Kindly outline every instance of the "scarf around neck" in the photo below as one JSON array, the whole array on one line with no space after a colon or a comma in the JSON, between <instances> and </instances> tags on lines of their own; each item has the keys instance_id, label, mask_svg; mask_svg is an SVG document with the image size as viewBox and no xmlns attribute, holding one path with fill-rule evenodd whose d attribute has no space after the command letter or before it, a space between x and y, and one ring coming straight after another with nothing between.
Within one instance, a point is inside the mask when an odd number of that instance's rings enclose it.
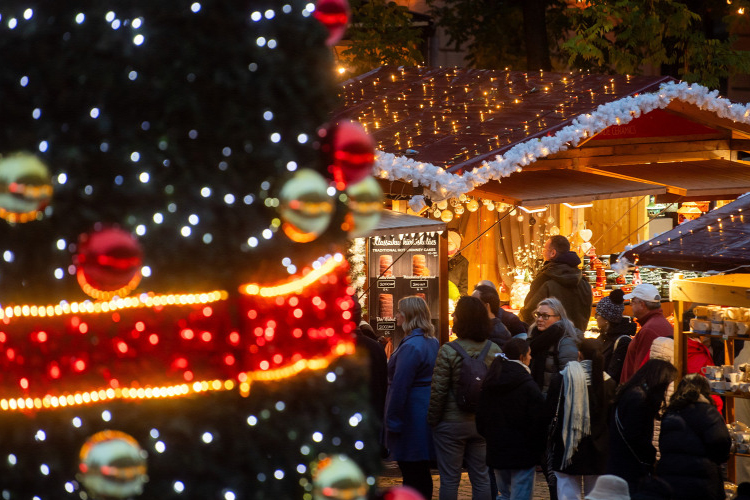
<instances>
[{"instance_id":1,"label":"scarf around neck","mask_svg":"<svg viewBox=\"0 0 750 500\"><path fill-rule=\"evenodd\" d=\"M570 465L572 458L582 438L591 434L590 410L588 392L588 386L591 382L592 360L585 360L580 362L570 361L561 373L563 378L563 390L565 398L562 437L564 448L562 467Z\"/></svg>"}]
</instances>

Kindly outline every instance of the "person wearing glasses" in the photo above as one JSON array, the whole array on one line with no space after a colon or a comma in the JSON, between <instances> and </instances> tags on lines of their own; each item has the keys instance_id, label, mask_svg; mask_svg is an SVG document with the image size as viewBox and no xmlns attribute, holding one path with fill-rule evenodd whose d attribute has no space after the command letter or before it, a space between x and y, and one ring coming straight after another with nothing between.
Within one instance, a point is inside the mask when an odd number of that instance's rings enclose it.
<instances>
[{"instance_id":1,"label":"person wearing glasses","mask_svg":"<svg viewBox=\"0 0 750 500\"><path fill-rule=\"evenodd\" d=\"M569 362L578 360L578 344L583 338L582 332L576 329L572 322L568 319L564 307L557 298L552 297L541 300L533 314L535 321L529 332L529 341L532 357L530 367L532 377L546 398L552 378L565 368ZM550 462L552 454L546 453L542 461L542 469L547 481L551 500L557 500L557 481Z\"/></svg>"},{"instance_id":2,"label":"person wearing glasses","mask_svg":"<svg viewBox=\"0 0 750 500\"><path fill-rule=\"evenodd\" d=\"M551 297L543 300L539 303L534 314L535 322L529 333L529 340L532 358L530 367L532 376L544 395L546 396L552 378L566 367L569 362L578 360L578 344L583 338L582 332L578 330L568 318L566 312L558 298Z\"/></svg>"},{"instance_id":3,"label":"person wearing glasses","mask_svg":"<svg viewBox=\"0 0 750 500\"><path fill-rule=\"evenodd\" d=\"M403 476L403 485L412 487L426 498L432 498L433 485L430 464L435 458L431 430L427 423L427 415L430 399L432 376L440 343L435 337L429 309L422 297L408 296L399 300L395 323L405 334L397 344L387 363L388 381L385 415L386 442L392 456L397 462Z\"/></svg>"},{"instance_id":4,"label":"person wearing glasses","mask_svg":"<svg viewBox=\"0 0 750 500\"><path fill-rule=\"evenodd\" d=\"M665 317L661 305L661 297L657 288L653 284L644 283L636 286L630 294L625 295L623 299L630 299L632 311L640 328L628 347L620 378L620 383L624 383L640 368L650 351L653 341L659 337L673 337L674 331L673 327Z\"/></svg>"}]
</instances>

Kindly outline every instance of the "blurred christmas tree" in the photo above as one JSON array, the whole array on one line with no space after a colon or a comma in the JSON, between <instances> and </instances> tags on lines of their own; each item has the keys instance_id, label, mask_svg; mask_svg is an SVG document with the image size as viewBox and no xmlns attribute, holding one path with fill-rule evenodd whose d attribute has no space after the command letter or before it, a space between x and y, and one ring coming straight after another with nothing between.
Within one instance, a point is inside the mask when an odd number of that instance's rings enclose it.
<instances>
[{"instance_id":1,"label":"blurred christmas tree","mask_svg":"<svg viewBox=\"0 0 750 500\"><path fill-rule=\"evenodd\" d=\"M327 492L343 498L367 486L341 456L350 457L373 484L380 460L374 424L366 409L365 376L353 353L350 289L342 253L347 235L374 218L380 193L368 175L373 145L355 129L325 125L336 95L328 40L341 30L347 13L341 1L319 2L319 10L306 1L248 0L160 1L146 0L6 0L0 6L0 101L3 107L0 134L0 342L0 494L3 499L126 498L169 499L313 498L313 469L327 455L322 468L340 468L347 480Z\"/></svg>"}]
</instances>

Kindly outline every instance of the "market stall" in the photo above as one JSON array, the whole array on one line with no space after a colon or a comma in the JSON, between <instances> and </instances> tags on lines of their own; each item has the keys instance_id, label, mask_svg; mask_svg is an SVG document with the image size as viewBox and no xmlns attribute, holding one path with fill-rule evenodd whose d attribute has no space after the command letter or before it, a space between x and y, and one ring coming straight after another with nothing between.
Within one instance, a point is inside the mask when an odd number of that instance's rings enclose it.
<instances>
[{"instance_id":1,"label":"market stall","mask_svg":"<svg viewBox=\"0 0 750 500\"><path fill-rule=\"evenodd\" d=\"M406 68L384 67L344 83L342 90L343 105L333 119L349 118L361 122L374 137L380 150L375 168L385 192L395 204L408 202L410 210L441 220L470 240L484 235L463 254L471 261L470 282L488 279L511 287L520 271L534 271L545 236L557 232L569 237L577 248L589 242L600 256L620 252L626 244L649 238L648 207L655 203L733 199L750 188L750 171L742 160L750 146L750 108L727 100L701 86L677 82L667 78L439 68ZM586 242L580 236L582 230L591 230L594 236ZM495 222L509 211L512 216L496 226Z\"/></svg>"},{"instance_id":2,"label":"market stall","mask_svg":"<svg viewBox=\"0 0 750 500\"><path fill-rule=\"evenodd\" d=\"M409 295L416 295L424 298L430 309L436 334L442 343L448 341L448 319L447 238L445 223L416 216L385 210L378 224L366 236L355 241L351 251L355 264L352 268L353 281L362 297L369 322L378 335L390 335L397 332L395 315L399 299Z\"/></svg>"},{"instance_id":3,"label":"market stall","mask_svg":"<svg viewBox=\"0 0 750 500\"><path fill-rule=\"evenodd\" d=\"M687 221L671 230L663 233L624 252L621 258L640 266L655 266L694 271L738 272L750 266L750 195L743 195L735 201L715 209L696 219Z\"/></svg>"}]
</instances>

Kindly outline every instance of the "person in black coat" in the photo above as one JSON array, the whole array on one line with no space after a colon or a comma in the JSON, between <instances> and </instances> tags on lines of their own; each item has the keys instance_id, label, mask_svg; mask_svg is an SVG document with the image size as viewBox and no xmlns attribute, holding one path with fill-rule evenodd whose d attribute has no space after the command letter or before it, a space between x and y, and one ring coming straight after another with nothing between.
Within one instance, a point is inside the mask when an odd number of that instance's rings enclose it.
<instances>
[{"instance_id":1,"label":"person in black coat","mask_svg":"<svg viewBox=\"0 0 750 500\"><path fill-rule=\"evenodd\" d=\"M682 379L673 395L662 420L659 442L661 457L656 469L657 475L669 483L673 490L675 498L682 500L719 500L725 498L724 486L721 465L728 460L731 446L731 438L721 415L716 408L710 394L710 387L706 378L700 374L689 374Z\"/></svg>"},{"instance_id":2,"label":"person in black coat","mask_svg":"<svg viewBox=\"0 0 750 500\"><path fill-rule=\"evenodd\" d=\"M384 418L385 402L388 385L387 358L383 346L377 341L371 338L359 327L355 329L356 338L355 343L357 350L363 350L367 352L367 356L369 363L370 374L369 381L369 393L371 405L379 423L382 424ZM361 321L362 310L355 294L353 297L354 303L352 318L355 325L359 325Z\"/></svg>"},{"instance_id":3,"label":"person in black coat","mask_svg":"<svg viewBox=\"0 0 750 500\"><path fill-rule=\"evenodd\" d=\"M656 450L653 444L654 422L665 403L667 389L677 376L677 369L669 362L657 359L647 361L627 382L619 387L614 402L614 411L610 419L610 447L606 473L616 475L628 481L631 496L637 491L639 481L652 473L656 459Z\"/></svg>"},{"instance_id":4,"label":"person in black coat","mask_svg":"<svg viewBox=\"0 0 750 500\"><path fill-rule=\"evenodd\" d=\"M480 299L487 309L493 329L490 332L489 339L499 346L502 349L507 341L511 339L511 334L501 320L495 314L500 307L500 300L497 291L492 287L485 285L477 285L473 291L472 296Z\"/></svg>"},{"instance_id":5,"label":"person in black coat","mask_svg":"<svg viewBox=\"0 0 750 500\"><path fill-rule=\"evenodd\" d=\"M601 299L596 306L595 316L600 333L599 339L603 341L603 347L604 367L609 376L619 383L623 365L629 344L636 332L637 326L629 317L624 317L624 294L622 290L616 289L609 296Z\"/></svg>"},{"instance_id":6,"label":"person in black coat","mask_svg":"<svg viewBox=\"0 0 750 500\"><path fill-rule=\"evenodd\" d=\"M487 292L486 288L492 289L497 297L497 306L492 306L491 313L503 324L510 334L511 337L520 337L526 339L528 335L529 325L521 320L517 315L503 308L500 304L500 300L499 295L495 286L490 280L482 280L475 286L473 295L478 297L486 303L489 303L475 293L478 291L483 295Z\"/></svg>"},{"instance_id":7,"label":"person in black coat","mask_svg":"<svg viewBox=\"0 0 750 500\"><path fill-rule=\"evenodd\" d=\"M609 409L615 393L616 382L604 372L601 351L601 342L595 339L584 339L579 345L579 363L572 362L552 380L546 401L549 420L557 413L558 417L552 435L550 446L551 465L557 478L557 492L560 499L581 499L582 485L585 495L592 491L599 476L604 474L608 452L609 429L608 425Z\"/></svg>"},{"instance_id":8,"label":"person in black coat","mask_svg":"<svg viewBox=\"0 0 750 500\"><path fill-rule=\"evenodd\" d=\"M535 471L545 445L544 397L531 376L528 367L531 358L529 345L524 339L514 338L505 343L505 352L494 360L483 383L476 419L477 430L487 441L487 465L494 470L499 490L503 498L532 499Z\"/></svg>"}]
</instances>

